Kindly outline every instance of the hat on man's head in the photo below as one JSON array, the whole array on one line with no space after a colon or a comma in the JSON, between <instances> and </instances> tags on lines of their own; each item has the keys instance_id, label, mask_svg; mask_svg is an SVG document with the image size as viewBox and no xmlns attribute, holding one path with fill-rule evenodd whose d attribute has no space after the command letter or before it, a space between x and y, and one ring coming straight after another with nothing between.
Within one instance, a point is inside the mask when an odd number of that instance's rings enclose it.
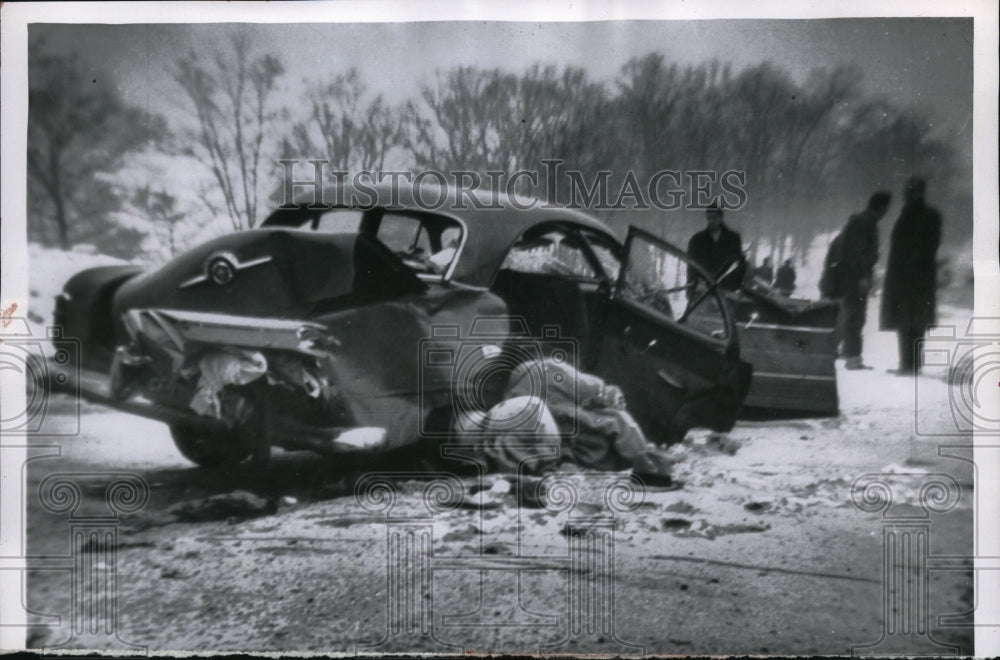
<instances>
[{"instance_id":1,"label":"hat on man's head","mask_svg":"<svg viewBox=\"0 0 1000 660\"><path fill-rule=\"evenodd\" d=\"M873 209L888 206L891 200L891 195L888 191L880 190L872 194L869 198L868 203L868 207Z\"/></svg>"}]
</instances>

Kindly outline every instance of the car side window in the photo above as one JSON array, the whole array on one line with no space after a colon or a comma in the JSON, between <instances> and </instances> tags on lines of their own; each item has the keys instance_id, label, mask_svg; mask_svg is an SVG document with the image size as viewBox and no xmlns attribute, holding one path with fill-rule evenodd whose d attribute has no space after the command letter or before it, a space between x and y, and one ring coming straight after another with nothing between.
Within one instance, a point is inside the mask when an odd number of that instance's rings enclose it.
<instances>
[{"instance_id":1,"label":"car side window","mask_svg":"<svg viewBox=\"0 0 1000 660\"><path fill-rule=\"evenodd\" d=\"M457 221L447 217L427 214L414 214L387 212L383 213L379 221L376 237L409 267L421 274L437 276L446 274L457 257L464 231Z\"/></svg>"},{"instance_id":2,"label":"car side window","mask_svg":"<svg viewBox=\"0 0 1000 660\"><path fill-rule=\"evenodd\" d=\"M319 232L335 234L352 233L357 232L364 212L358 209L336 208L325 212L315 221L314 229Z\"/></svg>"},{"instance_id":3,"label":"car side window","mask_svg":"<svg viewBox=\"0 0 1000 660\"><path fill-rule=\"evenodd\" d=\"M419 218L399 214L385 213L382 217L376 237L391 250L398 255L414 256L431 254L431 247L428 234Z\"/></svg>"},{"instance_id":4,"label":"car side window","mask_svg":"<svg viewBox=\"0 0 1000 660\"><path fill-rule=\"evenodd\" d=\"M598 276L589 262L578 237L558 229L552 229L543 233L522 236L509 251L501 268L524 273L555 274L590 279L594 279Z\"/></svg>"}]
</instances>

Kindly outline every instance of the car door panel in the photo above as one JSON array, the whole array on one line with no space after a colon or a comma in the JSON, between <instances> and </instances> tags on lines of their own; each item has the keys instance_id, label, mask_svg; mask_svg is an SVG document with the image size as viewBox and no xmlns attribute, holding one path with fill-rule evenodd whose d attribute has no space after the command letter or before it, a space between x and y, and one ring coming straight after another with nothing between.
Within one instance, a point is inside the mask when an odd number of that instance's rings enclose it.
<instances>
[{"instance_id":1,"label":"car door panel","mask_svg":"<svg viewBox=\"0 0 1000 660\"><path fill-rule=\"evenodd\" d=\"M606 300L600 312L600 350L595 372L621 388L634 415L653 440L683 432L694 425L713 427L731 425L727 408L738 407L741 375L734 349L735 333L724 304L714 291L689 291L686 286L688 261L686 255L663 240L632 227L627 238L621 271L612 295ZM708 398L723 401L705 405ZM693 400L701 402L695 409L689 405Z\"/></svg>"}]
</instances>

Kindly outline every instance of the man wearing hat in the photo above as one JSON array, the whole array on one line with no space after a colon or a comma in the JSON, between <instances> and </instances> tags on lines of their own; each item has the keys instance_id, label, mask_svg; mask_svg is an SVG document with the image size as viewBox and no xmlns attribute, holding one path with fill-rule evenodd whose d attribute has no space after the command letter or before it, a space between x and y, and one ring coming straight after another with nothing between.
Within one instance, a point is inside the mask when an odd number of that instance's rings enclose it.
<instances>
[{"instance_id":1,"label":"man wearing hat","mask_svg":"<svg viewBox=\"0 0 1000 660\"><path fill-rule=\"evenodd\" d=\"M926 182L922 179L913 176L906 182L904 190L904 205L891 233L888 260L883 289L881 313L881 329L897 331L899 350L899 368L891 371L900 375L914 374L921 368L916 356L916 343L924 335L927 325L935 323L936 255L940 242L941 220L940 212L925 203Z\"/></svg>"},{"instance_id":2,"label":"man wearing hat","mask_svg":"<svg viewBox=\"0 0 1000 660\"><path fill-rule=\"evenodd\" d=\"M720 279L720 288L734 290L740 287L744 279L747 266L742 250L742 243L740 235L723 224L723 212L715 201L706 210L706 228L693 235L689 242L687 252L689 257L712 276ZM700 278L695 269L689 266L687 277L690 293ZM737 266L723 278L722 276L734 262Z\"/></svg>"}]
</instances>

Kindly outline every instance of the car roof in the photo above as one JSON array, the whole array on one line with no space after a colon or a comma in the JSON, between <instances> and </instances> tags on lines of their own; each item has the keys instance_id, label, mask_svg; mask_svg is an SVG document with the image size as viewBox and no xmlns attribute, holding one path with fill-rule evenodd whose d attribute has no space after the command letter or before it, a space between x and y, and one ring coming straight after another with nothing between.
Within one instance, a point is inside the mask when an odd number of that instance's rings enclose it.
<instances>
[{"instance_id":1,"label":"car roof","mask_svg":"<svg viewBox=\"0 0 1000 660\"><path fill-rule=\"evenodd\" d=\"M603 222L580 211L551 204L537 198L508 194L501 190L462 189L451 186L427 185L419 187L408 183L394 186L389 182L373 185L354 185L346 183L325 185L318 201L311 187L303 187L292 201L300 210L318 202L331 207L382 208L447 216L459 220L466 228L464 243L451 279L477 286L489 286L494 274L513 243L525 230L543 223L569 224L602 234L620 243L615 233ZM281 225L277 212L261 226Z\"/></svg>"}]
</instances>

